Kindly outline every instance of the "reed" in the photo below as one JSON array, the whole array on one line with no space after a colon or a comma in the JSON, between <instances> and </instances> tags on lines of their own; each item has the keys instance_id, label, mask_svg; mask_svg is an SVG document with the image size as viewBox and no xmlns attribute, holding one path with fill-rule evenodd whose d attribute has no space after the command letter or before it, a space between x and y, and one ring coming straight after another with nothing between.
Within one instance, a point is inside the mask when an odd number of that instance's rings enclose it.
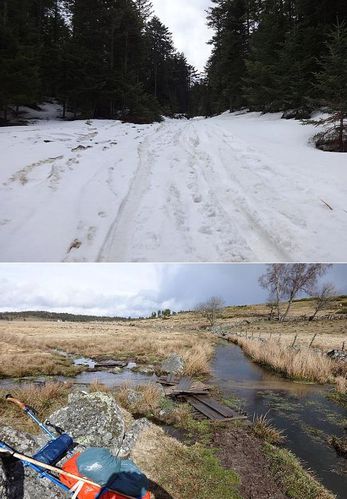
<instances>
[{"instance_id":1,"label":"reed","mask_svg":"<svg viewBox=\"0 0 347 499\"><path fill-rule=\"evenodd\" d=\"M183 374L189 376L194 376L208 374L210 371L209 362L213 354L213 349L211 345L207 343L202 344L198 344L194 346L188 351L183 354L184 366L184 370Z\"/></svg>"},{"instance_id":2,"label":"reed","mask_svg":"<svg viewBox=\"0 0 347 499\"><path fill-rule=\"evenodd\" d=\"M262 341L248 339L234 336L230 339L240 346L246 354L256 362L268 367L280 373L284 376L292 379L296 379L320 383L327 383L334 381L334 362L324 354L315 350L309 349L296 349L284 346L274 340Z\"/></svg>"},{"instance_id":3,"label":"reed","mask_svg":"<svg viewBox=\"0 0 347 499\"><path fill-rule=\"evenodd\" d=\"M273 426L270 419L268 419L268 414L264 414L266 415L254 416L253 421L253 430L256 435L263 440L271 444L277 445L283 443L285 439L284 433Z\"/></svg>"}]
</instances>

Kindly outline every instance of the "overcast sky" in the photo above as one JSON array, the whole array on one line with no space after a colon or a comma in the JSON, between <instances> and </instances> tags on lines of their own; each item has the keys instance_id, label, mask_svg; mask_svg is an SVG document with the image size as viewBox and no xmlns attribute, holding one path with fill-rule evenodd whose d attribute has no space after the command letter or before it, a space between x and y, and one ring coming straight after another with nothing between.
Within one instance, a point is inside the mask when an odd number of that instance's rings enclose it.
<instances>
[{"instance_id":1,"label":"overcast sky","mask_svg":"<svg viewBox=\"0 0 347 499\"><path fill-rule=\"evenodd\" d=\"M131 317L146 316L159 309L168 308L177 311L191 309L198 303L214 295L222 296L227 304L241 305L266 301L266 293L258 286L258 279L265 269L263 265L180 264L87 264L0 264L0 311L38 310L63 311L73 313ZM347 294L347 265L335 265L325 279L334 282L340 293Z\"/></svg>"},{"instance_id":2,"label":"overcast sky","mask_svg":"<svg viewBox=\"0 0 347 499\"><path fill-rule=\"evenodd\" d=\"M211 48L207 43L213 35L206 25L206 10L211 4L211 0L152 0L156 14L169 29L173 33L175 46L178 50L185 53L189 63L195 66L198 70L202 71L210 54Z\"/></svg>"}]
</instances>

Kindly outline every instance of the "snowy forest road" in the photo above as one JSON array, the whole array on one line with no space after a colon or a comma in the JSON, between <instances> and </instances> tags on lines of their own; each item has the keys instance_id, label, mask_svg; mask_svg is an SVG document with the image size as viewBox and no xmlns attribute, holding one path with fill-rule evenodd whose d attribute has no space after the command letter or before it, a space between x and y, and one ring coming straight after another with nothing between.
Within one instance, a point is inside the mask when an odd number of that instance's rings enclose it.
<instances>
[{"instance_id":1,"label":"snowy forest road","mask_svg":"<svg viewBox=\"0 0 347 499\"><path fill-rule=\"evenodd\" d=\"M303 127L297 122L280 120L279 115L227 114L212 119L166 120L160 124L138 126L109 121L51 122L0 130L0 143L6 162L0 172L0 260L5 261L159 261L214 262L340 261L347 245L346 169L341 155L317 151L307 142L314 128ZM23 165L23 158L30 158L27 165Z\"/></svg>"}]
</instances>

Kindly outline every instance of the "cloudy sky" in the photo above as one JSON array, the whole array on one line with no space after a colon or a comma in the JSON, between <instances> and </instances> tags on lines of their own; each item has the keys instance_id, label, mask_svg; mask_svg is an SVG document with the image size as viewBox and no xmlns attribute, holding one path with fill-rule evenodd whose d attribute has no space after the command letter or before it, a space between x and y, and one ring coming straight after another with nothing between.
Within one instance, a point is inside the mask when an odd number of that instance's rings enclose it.
<instances>
[{"instance_id":1,"label":"cloudy sky","mask_svg":"<svg viewBox=\"0 0 347 499\"><path fill-rule=\"evenodd\" d=\"M0 311L36 310L63 311L73 313L133 317L148 315L159 309L168 308L177 311L191 309L198 303L214 295L222 296L227 304L237 305L263 302L266 298L266 293L258 286L258 279L265 267L261 265L176 264L15 264L0 264ZM335 265L324 280L334 282L340 293L347 293L347 265Z\"/></svg>"},{"instance_id":2,"label":"cloudy sky","mask_svg":"<svg viewBox=\"0 0 347 499\"><path fill-rule=\"evenodd\" d=\"M163 23L168 27L173 34L174 38L175 46L178 50L185 53L189 63L193 64L199 71L203 70L209 56L211 48L207 43L213 35L206 25L206 15L205 11L211 4L211 0L152 0L156 15L160 18Z\"/></svg>"}]
</instances>

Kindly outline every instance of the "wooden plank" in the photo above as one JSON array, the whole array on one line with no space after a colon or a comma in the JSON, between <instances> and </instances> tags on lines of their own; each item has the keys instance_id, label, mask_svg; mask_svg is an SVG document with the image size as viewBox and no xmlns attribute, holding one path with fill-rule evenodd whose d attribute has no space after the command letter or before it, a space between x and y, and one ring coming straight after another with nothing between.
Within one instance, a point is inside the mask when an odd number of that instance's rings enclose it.
<instances>
[{"instance_id":1,"label":"wooden plank","mask_svg":"<svg viewBox=\"0 0 347 499\"><path fill-rule=\"evenodd\" d=\"M177 390L176 387L169 387L171 388L167 391L168 395L178 396L183 395L181 396L188 395L205 395L207 391L203 390L190 389L184 390Z\"/></svg>"},{"instance_id":2,"label":"wooden plank","mask_svg":"<svg viewBox=\"0 0 347 499\"><path fill-rule=\"evenodd\" d=\"M191 389L192 385L192 381L191 377L182 377L176 387L176 390L181 391L186 391Z\"/></svg>"},{"instance_id":3,"label":"wooden plank","mask_svg":"<svg viewBox=\"0 0 347 499\"><path fill-rule=\"evenodd\" d=\"M207 417L212 420L223 420L226 418L219 413L209 407L203 403L199 401L193 396L187 396L186 399L192 406Z\"/></svg>"},{"instance_id":4,"label":"wooden plank","mask_svg":"<svg viewBox=\"0 0 347 499\"><path fill-rule=\"evenodd\" d=\"M200 395L194 395L195 398L206 405L219 413L223 416L227 418L231 418L239 415L237 412L226 406L222 405L215 400L208 396Z\"/></svg>"}]
</instances>

